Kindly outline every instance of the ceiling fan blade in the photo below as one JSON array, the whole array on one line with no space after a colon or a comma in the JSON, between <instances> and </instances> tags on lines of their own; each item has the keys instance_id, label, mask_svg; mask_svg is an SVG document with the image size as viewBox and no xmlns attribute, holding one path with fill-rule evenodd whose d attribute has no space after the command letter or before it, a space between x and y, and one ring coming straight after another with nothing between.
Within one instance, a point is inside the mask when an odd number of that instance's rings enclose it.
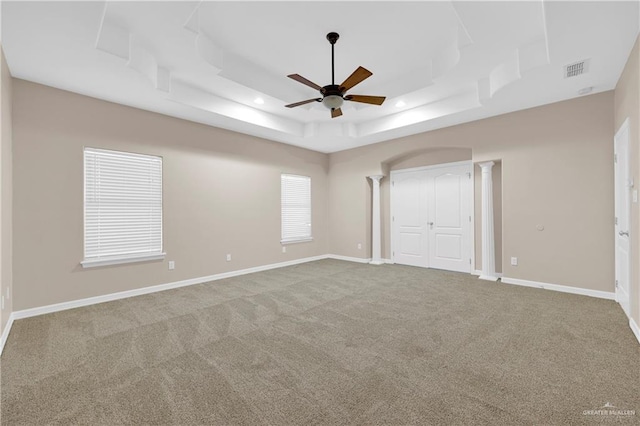
<instances>
[{"instance_id":1,"label":"ceiling fan blade","mask_svg":"<svg viewBox=\"0 0 640 426\"><path fill-rule=\"evenodd\" d=\"M372 75L370 71L361 66L360 66L340 85L340 89L343 93L366 79Z\"/></svg>"},{"instance_id":2,"label":"ceiling fan blade","mask_svg":"<svg viewBox=\"0 0 640 426\"><path fill-rule=\"evenodd\" d=\"M377 105L381 105L385 101L386 97L380 96L355 95L354 95L348 95L344 97L345 100L350 101L364 103Z\"/></svg>"},{"instance_id":3,"label":"ceiling fan blade","mask_svg":"<svg viewBox=\"0 0 640 426\"><path fill-rule=\"evenodd\" d=\"M322 90L322 87L301 76L297 74L290 74L292 75L288 75L288 77L294 80L313 88L320 91Z\"/></svg>"},{"instance_id":4,"label":"ceiling fan blade","mask_svg":"<svg viewBox=\"0 0 640 426\"><path fill-rule=\"evenodd\" d=\"M291 108L303 105L309 103L316 101L314 102L319 102L323 99L319 98L312 98L314 99L310 99L294 103L290 104L284 106L290 108Z\"/></svg>"},{"instance_id":5,"label":"ceiling fan blade","mask_svg":"<svg viewBox=\"0 0 640 426\"><path fill-rule=\"evenodd\" d=\"M331 110L331 117L334 118L341 116L342 114L341 108L335 108Z\"/></svg>"}]
</instances>

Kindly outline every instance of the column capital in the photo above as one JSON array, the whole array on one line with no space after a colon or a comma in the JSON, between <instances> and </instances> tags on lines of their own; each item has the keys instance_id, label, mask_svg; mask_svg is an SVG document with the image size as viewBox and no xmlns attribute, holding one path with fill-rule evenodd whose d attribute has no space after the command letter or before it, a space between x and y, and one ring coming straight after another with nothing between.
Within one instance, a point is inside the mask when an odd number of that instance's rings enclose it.
<instances>
[{"instance_id":1,"label":"column capital","mask_svg":"<svg viewBox=\"0 0 640 426\"><path fill-rule=\"evenodd\" d=\"M479 167L484 170L491 170L491 169L495 164L495 162L491 161L488 162L478 163Z\"/></svg>"},{"instance_id":2,"label":"column capital","mask_svg":"<svg viewBox=\"0 0 640 426\"><path fill-rule=\"evenodd\" d=\"M381 179L385 177L385 175L369 175L371 176L366 176L373 181L375 181L380 182Z\"/></svg>"}]
</instances>

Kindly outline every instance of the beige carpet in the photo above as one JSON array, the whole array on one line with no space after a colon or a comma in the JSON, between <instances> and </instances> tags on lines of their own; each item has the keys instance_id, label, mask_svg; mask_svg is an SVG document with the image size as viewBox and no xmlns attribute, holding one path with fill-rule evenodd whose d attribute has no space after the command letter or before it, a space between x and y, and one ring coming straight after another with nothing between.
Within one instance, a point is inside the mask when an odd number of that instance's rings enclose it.
<instances>
[{"instance_id":1,"label":"beige carpet","mask_svg":"<svg viewBox=\"0 0 640 426\"><path fill-rule=\"evenodd\" d=\"M16 321L1 359L2 425L81 424L216 424L220 425L407 424L598 424L606 422L640 423L640 348L621 309L612 301L482 281L469 275L393 265L374 266L326 260ZM636 416L606 416L593 410L636 410Z\"/></svg>"}]
</instances>

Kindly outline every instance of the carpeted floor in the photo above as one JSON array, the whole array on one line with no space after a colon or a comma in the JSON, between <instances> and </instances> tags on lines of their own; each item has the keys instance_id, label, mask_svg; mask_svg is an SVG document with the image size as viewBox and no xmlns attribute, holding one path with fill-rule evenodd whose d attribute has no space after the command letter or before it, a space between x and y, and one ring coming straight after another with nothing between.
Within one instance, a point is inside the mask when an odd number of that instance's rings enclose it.
<instances>
[{"instance_id":1,"label":"carpeted floor","mask_svg":"<svg viewBox=\"0 0 640 426\"><path fill-rule=\"evenodd\" d=\"M1 359L2 425L81 424L93 425L140 424L363 425L448 424L596 424L612 421L640 424L640 348L621 309L612 301L482 281L470 275L394 265L372 266L332 260L325 260L16 321ZM604 410L636 410L636 415L604 416Z\"/></svg>"}]
</instances>

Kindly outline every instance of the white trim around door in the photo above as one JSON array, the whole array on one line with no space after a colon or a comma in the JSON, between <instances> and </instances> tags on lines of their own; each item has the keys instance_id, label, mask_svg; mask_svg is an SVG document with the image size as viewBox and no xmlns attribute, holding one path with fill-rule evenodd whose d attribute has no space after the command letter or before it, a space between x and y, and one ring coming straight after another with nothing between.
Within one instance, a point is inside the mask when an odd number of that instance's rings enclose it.
<instances>
[{"instance_id":1,"label":"white trim around door","mask_svg":"<svg viewBox=\"0 0 640 426\"><path fill-rule=\"evenodd\" d=\"M631 250L631 199L633 193L633 201L637 203L637 191L630 176L629 147L629 120L627 117L614 136L614 209L615 213L614 230L615 264L615 298L629 318L632 312L630 312Z\"/></svg>"}]
</instances>

